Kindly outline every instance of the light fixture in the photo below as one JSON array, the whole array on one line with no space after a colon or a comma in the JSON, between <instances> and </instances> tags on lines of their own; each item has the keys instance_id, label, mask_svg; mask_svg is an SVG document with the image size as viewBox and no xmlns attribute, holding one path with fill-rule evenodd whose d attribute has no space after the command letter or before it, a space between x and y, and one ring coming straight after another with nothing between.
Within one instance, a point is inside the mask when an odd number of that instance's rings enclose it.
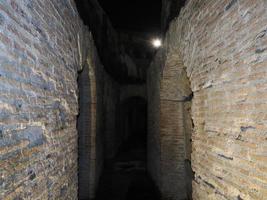
<instances>
[{"instance_id":1,"label":"light fixture","mask_svg":"<svg viewBox=\"0 0 267 200\"><path fill-rule=\"evenodd\" d=\"M152 43L155 48L159 48L162 44L161 40L158 38L155 39L154 40L153 38Z\"/></svg>"}]
</instances>

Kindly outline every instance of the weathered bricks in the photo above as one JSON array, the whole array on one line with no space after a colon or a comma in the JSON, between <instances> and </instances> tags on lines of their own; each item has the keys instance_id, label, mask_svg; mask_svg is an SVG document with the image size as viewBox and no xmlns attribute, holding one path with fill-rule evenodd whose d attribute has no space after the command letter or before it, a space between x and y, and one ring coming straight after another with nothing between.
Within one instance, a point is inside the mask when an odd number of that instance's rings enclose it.
<instances>
[{"instance_id":1,"label":"weathered bricks","mask_svg":"<svg viewBox=\"0 0 267 200\"><path fill-rule=\"evenodd\" d=\"M90 191L90 197L93 197L102 168L103 158L103 138L109 128L104 126L103 121L115 120L114 108L119 97L119 86L104 70L98 57L93 40L87 28L83 26L73 0L38 0L34 1L22 0L5 0L0 2L0 127L0 199L78 199L78 134L76 125L78 112L78 86L77 82L78 72L87 62L90 66L88 78L92 93L86 96L92 100L92 108L88 113L92 119L91 128L86 133L94 143L86 156L91 156L89 162L92 167L86 172L90 179L90 186L86 189ZM106 110L105 106L109 106L110 112ZM108 96L107 102L102 101Z\"/></svg>"},{"instance_id":2,"label":"weathered bricks","mask_svg":"<svg viewBox=\"0 0 267 200\"><path fill-rule=\"evenodd\" d=\"M158 155L161 161L166 153L162 147L164 140L162 135L174 134L170 131L162 130L158 132L152 127L163 120L169 120L178 125L178 119L173 119L169 109L163 109L169 113L170 118L167 119L152 109L163 108L167 105L161 106L164 100L174 94L183 85L176 80L165 81L164 74L175 74L174 68L169 68L169 63L179 68L181 61L184 66L191 83L190 87L193 93L192 106L192 116L194 127L192 134L192 166L195 176L193 183L193 199L266 199L266 183L267 170L256 167L266 165L266 136L265 132L266 126L266 117L264 113L266 98L265 92L266 88L265 80L266 64L266 40L267 8L265 0L251 1L247 0L243 1L238 0L226 1L204 1L190 0L182 10L179 17L172 22L166 36L163 49L159 52L149 70L148 77L148 85L150 118L149 127L151 138L155 138L159 141L149 142L151 151L158 149ZM167 168L160 173L151 169L151 173L159 184L164 173L169 173ZM157 161L155 169L160 168L164 165ZM175 125L167 124L169 128ZM172 113L177 112L173 109ZM161 88L159 83L163 84ZM167 117L168 113L164 113ZM153 156L157 156L154 152Z\"/></svg>"}]
</instances>

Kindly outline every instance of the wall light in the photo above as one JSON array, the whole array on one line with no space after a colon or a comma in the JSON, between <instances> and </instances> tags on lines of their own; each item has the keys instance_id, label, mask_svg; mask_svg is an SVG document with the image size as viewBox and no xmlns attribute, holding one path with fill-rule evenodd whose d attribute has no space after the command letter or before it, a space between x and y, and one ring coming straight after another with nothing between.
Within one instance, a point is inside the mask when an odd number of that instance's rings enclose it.
<instances>
[{"instance_id":1,"label":"wall light","mask_svg":"<svg viewBox=\"0 0 267 200\"><path fill-rule=\"evenodd\" d=\"M153 46L156 48L157 48L161 47L162 43L162 41L160 39L156 38L157 39L153 39L152 42Z\"/></svg>"}]
</instances>

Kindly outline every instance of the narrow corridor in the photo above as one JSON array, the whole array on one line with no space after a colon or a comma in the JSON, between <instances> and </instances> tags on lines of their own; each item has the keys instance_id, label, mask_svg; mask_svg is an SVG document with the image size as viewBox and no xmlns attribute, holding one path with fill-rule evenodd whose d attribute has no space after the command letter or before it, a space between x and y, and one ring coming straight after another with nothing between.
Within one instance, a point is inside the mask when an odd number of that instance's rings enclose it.
<instances>
[{"instance_id":1,"label":"narrow corridor","mask_svg":"<svg viewBox=\"0 0 267 200\"><path fill-rule=\"evenodd\" d=\"M100 180L99 188L96 196L96 200L148 200L160 200L159 193L154 184L150 178L147 173L146 166L146 152L144 144L140 144L139 141L134 142L130 141L120 149L120 153L107 165Z\"/></svg>"},{"instance_id":2,"label":"narrow corridor","mask_svg":"<svg viewBox=\"0 0 267 200\"><path fill-rule=\"evenodd\" d=\"M160 200L159 192L148 174L147 167L147 105L145 99L138 97L132 97L124 100L121 104L120 110L121 110L119 121L120 121L120 129L118 130L124 139L121 146L118 150L118 152L113 158L106 161L102 176L100 178L100 182L96 196L96 200L104 200L108 199L113 200Z\"/></svg>"},{"instance_id":3,"label":"narrow corridor","mask_svg":"<svg viewBox=\"0 0 267 200\"><path fill-rule=\"evenodd\" d=\"M267 0L115 0L0 0L0 200L267 200L267 25Z\"/></svg>"}]
</instances>

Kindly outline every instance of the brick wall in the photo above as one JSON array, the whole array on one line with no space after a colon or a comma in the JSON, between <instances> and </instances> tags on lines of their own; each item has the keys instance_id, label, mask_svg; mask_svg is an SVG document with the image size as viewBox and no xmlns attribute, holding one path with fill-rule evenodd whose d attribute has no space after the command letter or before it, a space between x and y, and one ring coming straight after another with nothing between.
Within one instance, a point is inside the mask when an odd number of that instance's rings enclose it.
<instances>
[{"instance_id":1,"label":"brick wall","mask_svg":"<svg viewBox=\"0 0 267 200\"><path fill-rule=\"evenodd\" d=\"M267 2L263 0L200 1L192 0L187 2L179 17L170 24L170 28L166 35L163 51L164 63L159 67L163 69L161 83L165 82L164 71L168 72L169 63L174 63L178 68L181 61L185 67L187 76L190 81L190 87L193 93L192 114L194 129L192 136L192 167L195 174L193 182L193 199L265 199L267 194L266 188L267 182L266 160L267 156L266 151L267 144L265 131L266 127L264 109L266 98L265 91L267 56L266 46L267 36L266 32L267 12ZM175 110L167 110L163 112L169 112L169 116L174 115ZM167 87L162 90L172 92L173 87ZM161 169L164 176L169 171ZM160 137L159 141L164 143L164 138ZM165 153L161 148L161 157ZM149 97L154 98L151 91ZM169 86L175 82L171 80ZM181 85L175 86L178 90ZM161 116L158 121L164 120ZM172 134L169 130L166 134ZM156 70L150 69L151 73ZM165 132L161 131L158 136ZM176 122L178 127L178 116ZM162 105L159 101L157 105Z\"/></svg>"},{"instance_id":2,"label":"brick wall","mask_svg":"<svg viewBox=\"0 0 267 200\"><path fill-rule=\"evenodd\" d=\"M190 94L190 90L188 90L186 79L184 81L184 70L179 65L175 65L171 66L167 64L163 72L160 91L160 125L161 147L161 163L162 185L162 193L165 198L182 199L186 199L186 189L185 185L186 181L185 168L185 150L184 113L184 104L186 100ZM182 86L184 86L184 91Z\"/></svg>"},{"instance_id":3,"label":"brick wall","mask_svg":"<svg viewBox=\"0 0 267 200\"><path fill-rule=\"evenodd\" d=\"M84 157L88 157L89 168L79 172L87 175L86 179L80 179L81 185L89 191L89 196L93 197L102 168L104 156L104 141L102 137L109 128L104 126L106 121L115 119L114 115L108 111L113 109L113 104L119 97L119 86L105 71L99 59L95 48L93 39L86 27L84 27L77 13L74 1L70 0L5 0L0 2L0 91L0 199L77 199L78 179L78 147L77 116L79 112L79 96L77 80L79 71L83 72L80 76L80 99L81 109L85 109L89 104L87 116L84 120L91 123L84 127L84 132L79 132L81 138L85 139L84 146L80 148ZM86 149L82 150L87 145L91 146Z\"/></svg>"},{"instance_id":4,"label":"brick wall","mask_svg":"<svg viewBox=\"0 0 267 200\"><path fill-rule=\"evenodd\" d=\"M89 68L88 64L85 64L81 73L80 72L78 77L79 95L79 115L78 119L77 126L79 132L78 143L78 161L79 163L78 168L79 174L78 179L79 177L78 191L80 199L89 199L92 194L94 193L92 189L92 184L90 180L93 180L90 172L94 172L95 161L95 157L92 153L95 148L95 143L91 140L96 136L92 134L96 132L95 114L96 106L95 97L92 97L92 85L91 80L89 74Z\"/></svg>"},{"instance_id":5,"label":"brick wall","mask_svg":"<svg viewBox=\"0 0 267 200\"><path fill-rule=\"evenodd\" d=\"M106 73L100 60L91 34L86 34L86 44L88 52L86 58L83 70L80 72L78 80L79 84L80 100L79 104L80 108L78 125L79 135L79 199L93 199L95 195L105 159L112 155L116 152L118 144L117 143L115 124L116 118L115 114L117 102L119 99L119 84Z\"/></svg>"},{"instance_id":6,"label":"brick wall","mask_svg":"<svg viewBox=\"0 0 267 200\"><path fill-rule=\"evenodd\" d=\"M80 71L78 76L79 96L79 113L77 126L78 130L78 151L79 155L78 159L79 163L78 173L79 183L78 187L79 199L90 199L94 197L97 184L99 176L101 172L103 159L101 155L102 149L102 143L96 143L96 139L98 136L99 130L97 126L99 122L98 122L97 118L99 118L97 114L98 112L101 113L102 104L100 95L98 95L97 81L97 69L101 69L101 65L98 61L97 53L96 52L91 35L87 35L87 45L89 52L86 58L86 61L81 72Z\"/></svg>"},{"instance_id":7,"label":"brick wall","mask_svg":"<svg viewBox=\"0 0 267 200\"><path fill-rule=\"evenodd\" d=\"M77 142L76 117L78 113L77 82L77 70L80 65L80 57L78 49L78 43L82 29L79 18L72 1L44 1L6 0L0 2L0 46L1 50L0 69L0 85L1 91L0 100L1 104L0 125L1 132L0 136L1 164L0 199L76 199L77 193Z\"/></svg>"},{"instance_id":8,"label":"brick wall","mask_svg":"<svg viewBox=\"0 0 267 200\"><path fill-rule=\"evenodd\" d=\"M190 140L192 129L191 115L190 111L191 107L191 102L190 104L192 94L187 76L186 75L185 69L180 60L166 60L162 63L164 57L160 56L162 52L159 52L156 57L156 61L151 66L148 73L149 108L150 115L149 116L149 135L148 140L150 141L148 146L149 152L149 165L151 165L150 170L161 191L162 195L164 199L185 199L190 196L191 186L190 188L191 183L187 184L190 180L189 175L186 169L187 165L186 161L190 163L190 157L191 151L190 144ZM161 66L157 64L160 63L164 66L164 70L161 72Z\"/></svg>"}]
</instances>

